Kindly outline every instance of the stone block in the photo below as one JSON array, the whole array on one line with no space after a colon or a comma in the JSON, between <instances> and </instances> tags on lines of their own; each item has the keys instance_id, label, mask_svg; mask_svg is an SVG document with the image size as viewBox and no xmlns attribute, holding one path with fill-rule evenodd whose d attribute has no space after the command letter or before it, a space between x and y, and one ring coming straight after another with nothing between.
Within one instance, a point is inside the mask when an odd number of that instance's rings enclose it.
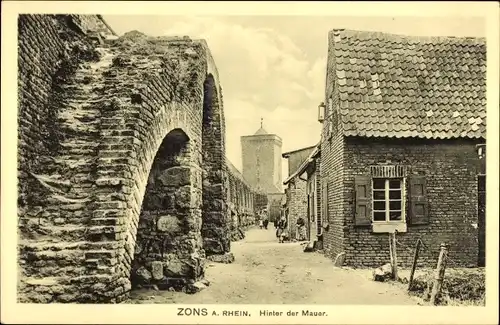
<instances>
[{"instance_id":1,"label":"stone block","mask_svg":"<svg viewBox=\"0 0 500 325\"><path fill-rule=\"evenodd\" d=\"M214 211L221 212L226 211L227 207L225 201L222 199L209 199L211 200L207 200L208 205L207 207L210 211Z\"/></svg>"},{"instance_id":2,"label":"stone block","mask_svg":"<svg viewBox=\"0 0 500 325\"><path fill-rule=\"evenodd\" d=\"M160 174L159 179L164 186L173 187L178 187L188 185L190 184L191 171L190 168L191 167L177 166L175 167L171 167L165 170Z\"/></svg>"},{"instance_id":3,"label":"stone block","mask_svg":"<svg viewBox=\"0 0 500 325\"><path fill-rule=\"evenodd\" d=\"M205 225L209 225L211 227L220 227L225 225L226 223L226 217L225 213L221 212L209 212L203 211L203 216L202 214L203 222Z\"/></svg>"},{"instance_id":4,"label":"stone block","mask_svg":"<svg viewBox=\"0 0 500 325\"><path fill-rule=\"evenodd\" d=\"M157 221L157 230L161 232L166 232L170 234L180 233L181 232L181 228L180 221L176 216L168 215L164 215L166 216L160 216Z\"/></svg>"},{"instance_id":5,"label":"stone block","mask_svg":"<svg viewBox=\"0 0 500 325\"><path fill-rule=\"evenodd\" d=\"M158 280L162 279L164 275L163 274L163 263L160 261L153 261L151 265L151 271L153 279Z\"/></svg>"},{"instance_id":6,"label":"stone block","mask_svg":"<svg viewBox=\"0 0 500 325\"><path fill-rule=\"evenodd\" d=\"M197 293L201 291L207 287L204 283L200 282L196 282L192 284L187 284L185 287L185 292L189 294L193 294Z\"/></svg>"},{"instance_id":7,"label":"stone block","mask_svg":"<svg viewBox=\"0 0 500 325\"><path fill-rule=\"evenodd\" d=\"M225 193L223 184L211 184L206 190L206 195L210 198L222 198Z\"/></svg>"},{"instance_id":8,"label":"stone block","mask_svg":"<svg viewBox=\"0 0 500 325\"><path fill-rule=\"evenodd\" d=\"M184 262L178 259L173 259L164 265L164 274L169 277L189 277L191 270L190 266L188 265Z\"/></svg>"},{"instance_id":9,"label":"stone block","mask_svg":"<svg viewBox=\"0 0 500 325\"><path fill-rule=\"evenodd\" d=\"M376 281L380 282L384 282L391 279L393 274L392 273L392 268L391 264L387 263L380 267L375 269L372 274L373 280Z\"/></svg>"},{"instance_id":10,"label":"stone block","mask_svg":"<svg viewBox=\"0 0 500 325\"><path fill-rule=\"evenodd\" d=\"M136 270L136 274L141 282L144 283L149 283L152 278L152 276L150 272L144 267L140 267L140 268Z\"/></svg>"},{"instance_id":11,"label":"stone block","mask_svg":"<svg viewBox=\"0 0 500 325\"><path fill-rule=\"evenodd\" d=\"M219 263L229 264L234 262L235 260L234 254L232 253L226 253L224 254L220 254L207 256L207 260L214 262Z\"/></svg>"},{"instance_id":12,"label":"stone block","mask_svg":"<svg viewBox=\"0 0 500 325\"><path fill-rule=\"evenodd\" d=\"M221 254L225 253L224 245L223 244L221 240L212 238L204 238L204 244L203 246L208 256L209 253L210 255L215 254Z\"/></svg>"},{"instance_id":13,"label":"stone block","mask_svg":"<svg viewBox=\"0 0 500 325\"><path fill-rule=\"evenodd\" d=\"M95 182L97 186L118 186L123 185L123 180L118 178L100 178L95 181Z\"/></svg>"}]
</instances>

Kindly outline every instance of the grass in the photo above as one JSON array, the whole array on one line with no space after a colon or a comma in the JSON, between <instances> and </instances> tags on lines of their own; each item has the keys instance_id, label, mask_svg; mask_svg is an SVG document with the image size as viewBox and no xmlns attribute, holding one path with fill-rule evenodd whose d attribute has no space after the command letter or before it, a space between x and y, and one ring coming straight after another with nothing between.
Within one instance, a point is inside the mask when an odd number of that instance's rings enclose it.
<instances>
[{"instance_id":1,"label":"grass","mask_svg":"<svg viewBox=\"0 0 500 325\"><path fill-rule=\"evenodd\" d=\"M450 268L446 270L440 297L438 297L438 305L457 306L485 306L485 268ZM434 278L434 270L426 270L415 277L413 281L411 293L428 301L430 297L430 292Z\"/></svg>"}]
</instances>

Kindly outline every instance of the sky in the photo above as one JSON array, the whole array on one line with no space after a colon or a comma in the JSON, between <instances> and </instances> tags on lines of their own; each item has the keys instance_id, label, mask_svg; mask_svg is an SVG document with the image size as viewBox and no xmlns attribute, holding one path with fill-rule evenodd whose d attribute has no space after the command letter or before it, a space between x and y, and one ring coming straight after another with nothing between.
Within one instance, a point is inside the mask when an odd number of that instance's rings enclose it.
<instances>
[{"instance_id":1,"label":"sky","mask_svg":"<svg viewBox=\"0 0 500 325\"><path fill-rule=\"evenodd\" d=\"M264 129L281 137L283 141L283 152L294 150L316 144L320 139L321 124L317 120L318 106L324 99L328 31L335 28L342 28L421 36L461 36L486 37L484 18L464 17L373 17L321 16L148 16L103 15L104 18L119 36L134 29L152 36L187 36L206 39L216 64L224 97L224 112L226 120L226 154L230 161L241 171L241 136L254 134L260 126L262 117ZM288 176L287 161L283 159L283 180Z\"/></svg>"}]
</instances>

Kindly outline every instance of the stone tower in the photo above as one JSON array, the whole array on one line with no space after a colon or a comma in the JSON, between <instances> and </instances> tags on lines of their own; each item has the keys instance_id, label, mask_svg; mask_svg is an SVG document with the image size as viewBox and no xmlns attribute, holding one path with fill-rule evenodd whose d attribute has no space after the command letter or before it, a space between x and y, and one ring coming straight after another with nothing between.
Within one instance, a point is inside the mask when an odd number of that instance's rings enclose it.
<instances>
[{"instance_id":1,"label":"stone tower","mask_svg":"<svg viewBox=\"0 0 500 325\"><path fill-rule=\"evenodd\" d=\"M274 134L269 134L263 127L261 118L261 126L254 135L244 136L241 137L242 154L242 170L244 178L253 186L267 193L273 193L282 192L282 142L281 138Z\"/></svg>"}]
</instances>

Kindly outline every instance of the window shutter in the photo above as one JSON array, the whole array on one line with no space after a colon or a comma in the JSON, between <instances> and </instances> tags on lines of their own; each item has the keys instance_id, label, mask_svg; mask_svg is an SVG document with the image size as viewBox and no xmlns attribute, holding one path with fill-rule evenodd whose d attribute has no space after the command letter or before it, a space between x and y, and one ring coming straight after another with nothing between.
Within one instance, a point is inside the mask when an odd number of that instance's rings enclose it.
<instances>
[{"instance_id":1,"label":"window shutter","mask_svg":"<svg viewBox=\"0 0 500 325\"><path fill-rule=\"evenodd\" d=\"M355 226L365 226L371 224L371 211L370 207L371 187L371 178L367 176L355 176Z\"/></svg>"},{"instance_id":2,"label":"window shutter","mask_svg":"<svg viewBox=\"0 0 500 325\"><path fill-rule=\"evenodd\" d=\"M427 198L426 184L426 180L425 176L411 176L409 179L410 201L409 205L410 209L409 213L411 225L424 225L429 223L428 207Z\"/></svg>"}]
</instances>

